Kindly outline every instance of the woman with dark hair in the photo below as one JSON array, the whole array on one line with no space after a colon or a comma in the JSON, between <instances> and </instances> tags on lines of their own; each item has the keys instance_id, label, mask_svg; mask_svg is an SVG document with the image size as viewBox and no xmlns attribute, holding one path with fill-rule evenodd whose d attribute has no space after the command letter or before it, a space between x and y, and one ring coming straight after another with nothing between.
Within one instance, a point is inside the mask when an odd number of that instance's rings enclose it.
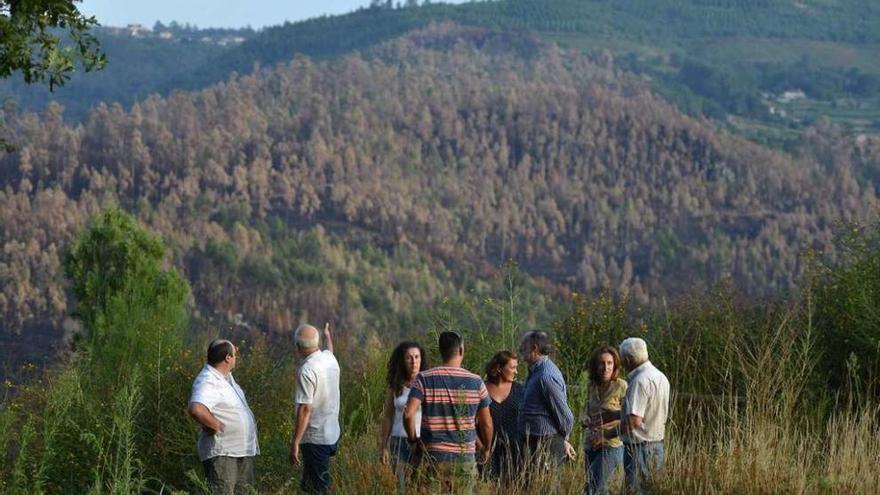
<instances>
[{"instance_id":1,"label":"woman with dark hair","mask_svg":"<svg viewBox=\"0 0 880 495\"><path fill-rule=\"evenodd\" d=\"M488 466L488 476L507 482L515 476L520 463L520 440L517 427L517 414L522 401L524 386L516 380L518 369L518 355L509 351L500 351L494 355L485 367L485 385L491 398L490 411L494 428L494 435L491 461Z\"/></svg>"},{"instance_id":2,"label":"woman with dark hair","mask_svg":"<svg viewBox=\"0 0 880 495\"><path fill-rule=\"evenodd\" d=\"M394 349L388 362L386 378L387 386L385 397L383 418L381 426L380 447L383 464L389 465L398 478L401 490L405 484L410 469L411 453L403 423L403 412L406 406L411 384L420 371L428 368L427 356L423 347L417 343L407 341L401 343ZM421 413L416 414L416 429L418 435L421 422Z\"/></svg>"},{"instance_id":3,"label":"woman with dark hair","mask_svg":"<svg viewBox=\"0 0 880 495\"><path fill-rule=\"evenodd\" d=\"M623 445L619 436L613 436L619 424L623 400L626 394L627 382L619 378L621 362L617 350L611 346L603 345L595 351L588 365L589 385L587 403L581 417L581 422L585 432L584 438L586 457L586 466L588 483L585 489L584 494L607 494L609 479L623 459Z\"/></svg>"}]
</instances>

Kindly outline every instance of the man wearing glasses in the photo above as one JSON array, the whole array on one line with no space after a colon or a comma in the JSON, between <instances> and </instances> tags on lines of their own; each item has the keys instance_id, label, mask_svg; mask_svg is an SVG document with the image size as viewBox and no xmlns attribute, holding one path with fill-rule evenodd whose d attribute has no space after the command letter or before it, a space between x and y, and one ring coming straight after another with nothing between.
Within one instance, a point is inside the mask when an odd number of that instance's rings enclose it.
<instances>
[{"instance_id":1,"label":"man wearing glasses","mask_svg":"<svg viewBox=\"0 0 880 495\"><path fill-rule=\"evenodd\" d=\"M237 349L229 340L217 339L208 346L206 363L194 381L188 412L202 427L197 444L199 456L204 468L211 493L229 495L248 492L254 480L254 457L259 454L255 419L242 390L235 381L231 373L237 362Z\"/></svg>"}]
</instances>

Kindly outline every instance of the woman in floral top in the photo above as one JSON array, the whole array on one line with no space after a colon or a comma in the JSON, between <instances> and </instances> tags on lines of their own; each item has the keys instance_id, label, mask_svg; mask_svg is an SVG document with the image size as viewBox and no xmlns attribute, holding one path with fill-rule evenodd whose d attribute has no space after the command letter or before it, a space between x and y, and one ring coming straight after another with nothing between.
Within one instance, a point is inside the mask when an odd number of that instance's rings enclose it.
<instances>
[{"instance_id":1,"label":"woman in floral top","mask_svg":"<svg viewBox=\"0 0 880 495\"><path fill-rule=\"evenodd\" d=\"M620 421L620 414L628 383L619 377L620 371L620 358L616 348L606 345L597 349L589 362L589 390L588 401L581 417L581 423L585 432L584 438L586 457L585 461L588 483L584 493L591 495L608 493L608 480L623 460L623 445L619 436L610 436L609 432L616 431Z\"/></svg>"}]
</instances>

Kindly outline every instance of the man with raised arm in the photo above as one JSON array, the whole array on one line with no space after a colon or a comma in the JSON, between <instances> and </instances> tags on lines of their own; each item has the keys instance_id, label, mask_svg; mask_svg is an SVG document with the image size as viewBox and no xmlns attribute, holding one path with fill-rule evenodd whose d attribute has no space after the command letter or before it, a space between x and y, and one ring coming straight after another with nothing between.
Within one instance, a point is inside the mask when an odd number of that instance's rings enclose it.
<instances>
[{"instance_id":1,"label":"man with raised arm","mask_svg":"<svg viewBox=\"0 0 880 495\"><path fill-rule=\"evenodd\" d=\"M208 346L206 363L194 381L188 412L201 426L197 446L200 460L203 465L211 493L217 495L229 495L246 493L254 482L254 457L259 454L255 419L242 390L235 381L231 372L237 361L237 349L229 340L217 339Z\"/></svg>"},{"instance_id":2,"label":"man with raised arm","mask_svg":"<svg viewBox=\"0 0 880 495\"><path fill-rule=\"evenodd\" d=\"M443 360L443 365L420 372L412 385L404 414L404 426L413 452L423 451L422 470L435 485L434 490L443 493L468 493L473 490L476 474L476 461L485 462L490 459L493 428L490 410L490 397L481 378L461 367L464 354L464 346L461 336L454 332L440 333L438 341L440 354ZM417 435L416 416L421 407L421 438ZM478 435L482 446L478 460L476 456L476 442Z\"/></svg>"},{"instance_id":3,"label":"man with raised arm","mask_svg":"<svg viewBox=\"0 0 880 495\"><path fill-rule=\"evenodd\" d=\"M333 353L333 346L329 323L324 328L325 351L319 348L319 331L309 324L301 324L295 331L297 354L301 361L297 374L296 387L294 399L296 411L295 431L290 450L290 460L293 465L302 465L303 470L300 486L302 491L307 494L328 494L331 488L330 460L336 453L338 441L340 437L339 412L340 408L340 367Z\"/></svg>"}]
</instances>

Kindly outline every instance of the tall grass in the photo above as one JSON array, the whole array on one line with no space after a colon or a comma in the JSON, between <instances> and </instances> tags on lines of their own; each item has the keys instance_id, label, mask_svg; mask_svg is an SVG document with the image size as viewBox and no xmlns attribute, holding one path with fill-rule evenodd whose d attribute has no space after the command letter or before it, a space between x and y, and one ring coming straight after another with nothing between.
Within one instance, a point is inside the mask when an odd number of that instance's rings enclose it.
<instances>
[{"instance_id":1,"label":"tall grass","mask_svg":"<svg viewBox=\"0 0 880 495\"><path fill-rule=\"evenodd\" d=\"M519 290L524 280L509 266L494 295L446 301L432 311L431 327L413 329L413 336L436 356L436 335L447 328L465 335L465 367L478 372L497 350L515 348L521 332L537 327L552 329L559 351L554 357L567 378L569 403L577 417L586 401L586 363L594 347L636 335L647 339L652 361L671 378L673 401L667 436L667 465L652 487L657 493L872 494L880 484L880 409L871 377L849 372L876 370L873 316L849 314L867 310L880 290L880 256L867 250L865 260L838 271L828 271L813 290L785 304L746 304L726 287L658 313L639 313L624 299L579 296L548 322L548 301L529 299L535 292ZM42 376L20 384L0 404L0 492L13 494L205 492L195 446L197 427L184 413L192 381L202 366L205 344L217 335L216 329L183 341L185 286L152 276L123 285L124 292L102 296L102 310L92 313L92 328L71 359L46 370ZM338 338L336 354L342 368L342 437L332 470L337 494L396 494L397 478L381 462L376 448L384 388L385 362L395 342L381 341L373 331L365 341ZM241 358L234 373L256 415L262 455L257 458L257 490L262 493L295 493L301 473L288 464L288 450L293 427L293 395L296 369L292 336L260 337L239 344ZM480 479L476 493L516 495L552 491L554 495L581 494L585 480L582 450L578 461L533 478L531 486L524 485L523 470L508 486ZM845 341L840 350L833 345L846 335L846 322L859 323L858 345ZM834 299L854 294L845 311L834 306ZM577 426L570 440L579 448L583 434ZM614 491L623 488L619 471L612 481ZM406 493L420 493L420 488L412 484Z\"/></svg>"},{"instance_id":2,"label":"tall grass","mask_svg":"<svg viewBox=\"0 0 880 495\"><path fill-rule=\"evenodd\" d=\"M720 367L713 375L721 387L716 395L704 394L704 386L674 389L672 413L668 428L667 465L652 487L656 493L740 493L773 494L875 493L880 481L880 470L876 469L880 456L880 432L877 427L878 407L867 405L854 409L834 407L832 395L815 391L818 353L810 316L796 307L767 313L761 327L733 325L723 348L730 358L700 364L703 368ZM340 493L396 493L395 481L388 470L377 463L371 442L362 437L347 438L334 469ZM536 487L554 487L552 492L562 494L581 494L585 478L580 459L555 472L540 476L527 487L521 475L502 489L508 495L535 493ZM482 481L477 486L477 494L499 493L502 488L496 482ZM617 473L612 484L615 489L622 490L622 473ZM682 375L690 370L673 368L667 371ZM575 376L574 391L582 385ZM703 369L691 367L690 372L701 373ZM486 349L471 349L485 355ZM735 378L735 383L724 383Z\"/></svg>"},{"instance_id":3,"label":"tall grass","mask_svg":"<svg viewBox=\"0 0 880 495\"><path fill-rule=\"evenodd\" d=\"M673 323L651 334L643 321L614 322L622 333L639 333L660 340L651 349L655 359L673 380L673 409L668 429L667 466L653 488L659 493L872 493L879 484L880 435L876 426L878 408L869 401L837 403L831 391L817 387L817 341L806 314L796 308L765 312L763 318L745 318L747 325L732 322L718 352L697 353L710 358L728 352L728 357L710 362L683 358L678 367L673 359L686 354L686 341L666 348L676 333L692 338L690 327ZM7 402L0 413L9 461L1 470L4 493L125 493L179 490L201 494L200 471L194 448L196 427L183 414L190 381L201 365L201 351L184 351L164 379L174 394L163 405L164 415L175 420L167 430L168 458L161 462L145 455L152 446L152 421L144 421L142 378L124 383L103 407L89 403L89 387L81 374L72 369L46 377L48 386L22 391L15 401ZM387 344L352 350L345 341L338 343L343 375L344 434L332 469L338 493L397 493L397 481L389 469L381 465L376 446ZM292 348L259 341L241 344L242 358L235 375L247 394L258 420L262 452L257 465L260 493L295 493L300 473L286 462L293 416L292 394L295 371ZM582 458L547 476L533 480L533 486L554 486L557 494L579 494L585 481ZM568 377L572 409L577 415L583 405L584 373L570 372ZM471 339L466 351L482 360L498 349L490 335L484 348L479 339ZM503 491L513 495L535 493L518 479ZM479 481L477 494L497 493L500 488L495 482ZM572 339L562 323L572 315L565 315L555 327L558 336ZM475 302L475 311L495 311L494 303ZM616 490L622 487L621 472L611 482ZM702 374L701 380L686 379L689 372ZM571 439L580 448L580 430ZM696 351L705 343L690 342Z\"/></svg>"}]
</instances>

